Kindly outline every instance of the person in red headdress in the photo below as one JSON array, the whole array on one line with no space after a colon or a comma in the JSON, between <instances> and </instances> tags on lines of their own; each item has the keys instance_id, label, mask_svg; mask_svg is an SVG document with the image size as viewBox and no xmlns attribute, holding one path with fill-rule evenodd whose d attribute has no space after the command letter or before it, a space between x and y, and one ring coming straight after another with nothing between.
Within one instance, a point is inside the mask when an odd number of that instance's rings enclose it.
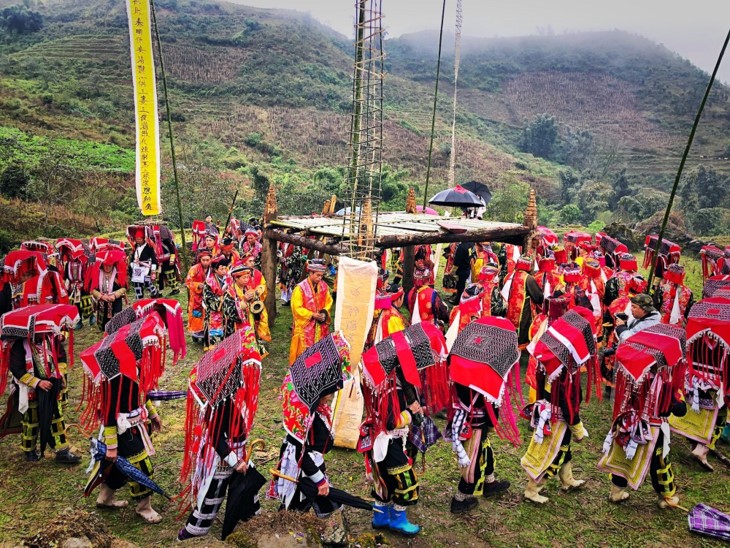
<instances>
[{"instance_id":1,"label":"person in red headdress","mask_svg":"<svg viewBox=\"0 0 730 548\"><path fill-rule=\"evenodd\" d=\"M619 256L619 270L606 282L605 299L605 304L610 306L614 300L620 297L628 297L630 292L629 285L631 281L638 273L638 264L636 258L630 254L626 253Z\"/></svg>"},{"instance_id":2,"label":"person in red headdress","mask_svg":"<svg viewBox=\"0 0 730 548\"><path fill-rule=\"evenodd\" d=\"M210 273L207 277L203 290L203 301L206 312L206 325L207 343L206 348L211 348L221 341L225 336L224 332L223 297L231 280L228 274L228 261L224 256L219 256L213 259Z\"/></svg>"},{"instance_id":3,"label":"person in red headdress","mask_svg":"<svg viewBox=\"0 0 730 548\"><path fill-rule=\"evenodd\" d=\"M692 290L684 284L685 274L685 270L683 266L678 264L670 264L666 270L662 281L654 294L654 300L655 306L661 315L661 322L667 324L684 326L694 301Z\"/></svg>"},{"instance_id":4,"label":"person in red headdress","mask_svg":"<svg viewBox=\"0 0 730 548\"><path fill-rule=\"evenodd\" d=\"M472 282L476 281L481 271L482 267L490 263L498 264L498 260L497 256L492 249L489 242L475 242L474 247L473 254L471 258L471 278Z\"/></svg>"},{"instance_id":5,"label":"person in red headdress","mask_svg":"<svg viewBox=\"0 0 730 548\"><path fill-rule=\"evenodd\" d=\"M141 228L134 233L134 247L129 266L131 274L131 279L137 301L143 298L145 289L149 291L150 297L155 298L159 296L159 291L155 283L157 272L158 263L155 251L152 245L149 244L145 236L145 231Z\"/></svg>"},{"instance_id":6,"label":"person in red headdress","mask_svg":"<svg viewBox=\"0 0 730 548\"><path fill-rule=\"evenodd\" d=\"M20 307L35 304L69 304L68 294L61 276L57 270L47 267L34 276L22 283L21 294L19 304Z\"/></svg>"},{"instance_id":7,"label":"person in red headdress","mask_svg":"<svg viewBox=\"0 0 730 548\"><path fill-rule=\"evenodd\" d=\"M229 237L223 239L220 249L221 249L221 254L228 259L230 264L234 264L240 261L242 258L238 251L235 248L235 241Z\"/></svg>"},{"instance_id":8,"label":"person in red headdress","mask_svg":"<svg viewBox=\"0 0 730 548\"><path fill-rule=\"evenodd\" d=\"M231 267L229 274L233 281L227 287L223 297L223 311L226 337L230 335L236 330L242 329L246 326L253 327L259 343L259 352L263 358L267 353L260 341L271 342L271 335L268 324L268 314L259 293L260 287L252 287L252 276L255 269L251 266L239 261Z\"/></svg>"},{"instance_id":9,"label":"person in red headdress","mask_svg":"<svg viewBox=\"0 0 730 548\"><path fill-rule=\"evenodd\" d=\"M260 261L259 257L262 249L262 245L259 240L260 236L259 232L253 227L248 227L244 233L244 240L241 246L241 250L243 254L251 254L256 261Z\"/></svg>"},{"instance_id":10,"label":"person in red headdress","mask_svg":"<svg viewBox=\"0 0 730 548\"><path fill-rule=\"evenodd\" d=\"M411 323L413 324L422 321L432 323L438 325L444 325L448 324L449 318L449 313L447 308L438 294L429 284L432 278L432 273L428 268L415 268L413 280L414 285L408 294L407 298L408 308L411 315Z\"/></svg>"},{"instance_id":11,"label":"person in red headdress","mask_svg":"<svg viewBox=\"0 0 730 548\"><path fill-rule=\"evenodd\" d=\"M528 476L528 483L524 493L525 499L540 504L547 502L548 498L540 494L545 482L556 474L559 478L562 490L568 491L582 486L586 481L573 478L571 443L583 441L588 435L580 416L580 408L583 397L580 372L585 368L592 374L596 355L596 346L593 331L593 316L590 310L578 306L569 311L551 325L528 350L537 361L536 379L537 399L530 412L531 426L535 429L530 444L520 463Z\"/></svg>"},{"instance_id":12,"label":"person in red headdress","mask_svg":"<svg viewBox=\"0 0 730 548\"><path fill-rule=\"evenodd\" d=\"M490 262L483 266L476 278L476 282L483 290L481 293L482 304L481 317L488 316L495 316L504 317L506 314L506 303L500 291L499 284L499 268L497 264Z\"/></svg>"},{"instance_id":13,"label":"person in red headdress","mask_svg":"<svg viewBox=\"0 0 730 548\"><path fill-rule=\"evenodd\" d=\"M291 300L291 307L293 319L292 336L289 355L290 366L304 350L328 335L331 321L330 312L333 304L333 300L329 288L323 278L328 267L322 259L311 259L307 265L308 277L298 284L293 290Z\"/></svg>"},{"instance_id":14,"label":"person in red headdress","mask_svg":"<svg viewBox=\"0 0 730 548\"><path fill-rule=\"evenodd\" d=\"M502 289L502 295L507 303L507 317L518 331L518 342L523 349L529 341L529 328L536 313L533 309L542 305L544 298L542 290L531 273L533 262L532 258L525 256L517 260L514 271L507 278Z\"/></svg>"},{"instance_id":15,"label":"person in red headdress","mask_svg":"<svg viewBox=\"0 0 730 548\"><path fill-rule=\"evenodd\" d=\"M126 295L128 287L126 266L125 262L126 256L123 251L107 250L97 253L97 260L89 270L84 284L91 296L96 314L96 322L99 328L103 331L108 321L122 310L126 301Z\"/></svg>"},{"instance_id":16,"label":"person in red headdress","mask_svg":"<svg viewBox=\"0 0 730 548\"><path fill-rule=\"evenodd\" d=\"M203 300L203 291L206 280L210 272L212 257L211 252L206 249L201 249L197 256L198 262L191 267L186 278L186 285L188 289L188 324L187 328L191 335L193 342L203 343L205 336L205 312Z\"/></svg>"},{"instance_id":17,"label":"person in red headdress","mask_svg":"<svg viewBox=\"0 0 730 548\"><path fill-rule=\"evenodd\" d=\"M205 249L209 251L214 258L221 254L221 250L218 244L218 234L211 232L207 232L204 237L198 250Z\"/></svg>"}]
</instances>

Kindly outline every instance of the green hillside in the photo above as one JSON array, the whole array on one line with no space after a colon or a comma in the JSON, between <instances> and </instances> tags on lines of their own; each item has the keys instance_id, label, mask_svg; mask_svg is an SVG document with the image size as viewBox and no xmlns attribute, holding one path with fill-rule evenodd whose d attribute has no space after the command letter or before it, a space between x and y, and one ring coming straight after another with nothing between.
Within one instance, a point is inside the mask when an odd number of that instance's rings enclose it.
<instances>
[{"instance_id":1,"label":"green hillside","mask_svg":"<svg viewBox=\"0 0 730 548\"><path fill-rule=\"evenodd\" d=\"M569 35L502 39L464 39L460 71L456 150L456 179L485 181L499 197L487 214L509 221L522 213L510 197L526 195L528 185L537 189L544 224L575 223L597 227L615 220L632 226L662 210L709 76L668 50L641 37L618 31ZM299 13L191 0L163 0L156 3L177 143L186 222L209 212L222 217L237 186L242 189L241 215L260 214L261 198L271 181L278 186L284 213L316 212L332 193L343 195L349 124L353 47L351 40ZM3 0L0 7L0 127L22 132L11 147L0 149L0 191L7 198L22 198L31 209L47 200L49 172L47 158L56 158L55 166L74 169L77 189L66 197L69 211L80 212L88 181L103 181L109 200L95 205L93 226L111 230L136 217L133 190L133 107L125 5L121 0L29 1L23 9ZM435 73L437 37L429 32L386 40L384 208L402 208L408 186L420 188L425 177ZM730 153L728 88L715 84L686 167L673 230L681 238L730 234ZM449 164L454 40L446 38L430 193L445 186ZM109 161L78 163L62 142L74 142L74 149L94 149L115 157ZM171 168L165 140L164 202L168 218L178 219L169 196ZM15 29L8 10L40 23L31 28ZM46 148L32 146L36 139L46 139ZM11 232L0 236L11 241L21 235ZM34 190L46 186L46 197Z\"/></svg>"}]
</instances>

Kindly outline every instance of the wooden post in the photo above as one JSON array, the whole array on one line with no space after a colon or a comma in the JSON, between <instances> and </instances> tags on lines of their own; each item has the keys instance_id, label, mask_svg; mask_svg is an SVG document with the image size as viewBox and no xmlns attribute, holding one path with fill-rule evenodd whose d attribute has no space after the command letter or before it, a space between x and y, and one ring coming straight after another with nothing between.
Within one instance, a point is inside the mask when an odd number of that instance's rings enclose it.
<instances>
[{"instance_id":1,"label":"wooden post","mask_svg":"<svg viewBox=\"0 0 730 548\"><path fill-rule=\"evenodd\" d=\"M276 316L276 281L278 257L277 256L277 241L267 237L265 230L262 239L262 246L261 259L262 273L266 281L267 289L267 296L264 303L267 309L270 327L273 326ZM274 184L270 184L267 196L263 217L263 225L265 226L277 217L278 211Z\"/></svg>"},{"instance_id":2,"label":"wooden post","mask_svg":"<svg viewBox=\"0 0 730 548\"><path fill-rule=\"evenodd\" d=\"M403 279L402 281L405 294L407 294L413 286L413 277L415 257L415 247L410 246L403 248L404 253L403 274Z\"/></svg>"},{"instance_id":3,"label":"wooden post","mask_svg":"<svg viewBox=\"0 0 730 548\"><path fill-rule=\"evenodd\" d=\"M535 256L537 249L537 228L538 218L536 200L536 191L531 187L529 195L528 205L525 212L523 225L529 229L529 232L524 236L523 251L523 255L528 255Z\"/></svg>"},{"instance_id":4,"label":"wooden post","mask_svg":"<svg viewBox=\"0 0 730 548\"><path fill-rule=\"evenodd\" d=\"M406 213L413 214L417 214L417 209L415 191L413 187L411 187L408 192L405 209L406 209ZM425 213L425 208L424 211Z\"/></svg>"}]
</instances>

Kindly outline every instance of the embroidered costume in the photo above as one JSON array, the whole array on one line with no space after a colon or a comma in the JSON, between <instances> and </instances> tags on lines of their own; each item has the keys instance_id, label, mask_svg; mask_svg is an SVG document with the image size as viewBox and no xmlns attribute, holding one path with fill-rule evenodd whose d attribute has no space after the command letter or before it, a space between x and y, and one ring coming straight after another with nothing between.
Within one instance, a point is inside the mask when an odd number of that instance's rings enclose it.
<instances>
[{"instance_id":1,"label":"embroidered costume","mask_svg":"<svg viewBox=\"0 0 730 548\"><path fill-rule=\"evenodd\" d=\"M289 364L293 363L302 352L329 334L330 312L333 304L333 300L327 285L320 277L312 275L319 273L324 274L326 267L323 261L318 259L312 259L307 266L307 270L311 274L294 288L290 302L293 320L292 336L289 355ZM314 318L315 314L324 314L325 318L322 322Z\"/></svg>"},{"instance_id":2,"label":"embroidered costume","mask_svg":"<svg viewBox=\"0 0 730 548\"><path fill-rule=\"evenodd\" d=\"M622 341L616 353L617 377L612 426L603 444L603 455L598 465L600 470L611 473L612 487L609 499L613 502L621 502L629 497L627 485L636 491L643 482L648 470L661 507L676 506L678 499L669 455L670 447L670 430L667 418L671 414L682 417L686 412L686 405L680 398L679 391L684 383L685 359L685 333L681 328L659 324L641 331Z\"/></svg>"},{"instance_id":3,"label":"embroidered costume","mask_svg":"<svg viewBox=\"0 0 730 548\"><path fill-rule=\"evenodd\" d=\"M245 482L255 482L261 477L250 459L251 448L248 441L257 409L260 384L261 359L255 346L255 340L250 328L235 332L212 350L208 351L190 372L186 419L186 445L180 480L186 486L182 494L192 508L184 526L178 533L179 540L203 536L208 533L219 511L234 474L243 474ZM245 499L237 502L245 507L239 516L242 521L260 512L258 489L264 483L256 483Z\"/></svg>"},{"instance_id":4,"label":"embroidered costume","mask_svg":"<svg viewBox=\"0 0 730 548\"><path fill-rule=\"evenodd\" d=\"M14 391L18 411L23 414L21 426L21 445L26 461L35 462L42 458L47 445L54 449L56 462L68 464L78 464L81 459L70 451L65 432L66 428L63 411L63 395L66 389L67 354L63 344L65 333L70 333L79 318L78 310L72 305L45 304L28 306L5 314L0 318L0 331L2 338L0 349L0 393L4 392L8 371L12 372ZM73 358L73 347L71 343L68 354ZM40 440L40 453L36 450Z\"/></svg>"}]
</instances>

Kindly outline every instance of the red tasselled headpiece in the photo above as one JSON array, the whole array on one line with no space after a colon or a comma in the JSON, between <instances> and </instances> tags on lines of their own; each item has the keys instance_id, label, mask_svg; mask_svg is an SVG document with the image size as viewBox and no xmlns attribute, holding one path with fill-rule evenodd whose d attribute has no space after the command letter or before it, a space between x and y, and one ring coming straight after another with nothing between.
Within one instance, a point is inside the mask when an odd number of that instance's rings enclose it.
<instances>
[{"instance_id":1,"label":"red tasselled headpiece","mask_svg":"<svg viewBox=\"0 0 730 548\"><path fill-rule=\"evenodd\" d=\"M685 270L683 266L678 264L670 264L665 272L663 277L664 281L672 283L678 285L683 285L685 277Z\"/></svg>"}]
</instances>

